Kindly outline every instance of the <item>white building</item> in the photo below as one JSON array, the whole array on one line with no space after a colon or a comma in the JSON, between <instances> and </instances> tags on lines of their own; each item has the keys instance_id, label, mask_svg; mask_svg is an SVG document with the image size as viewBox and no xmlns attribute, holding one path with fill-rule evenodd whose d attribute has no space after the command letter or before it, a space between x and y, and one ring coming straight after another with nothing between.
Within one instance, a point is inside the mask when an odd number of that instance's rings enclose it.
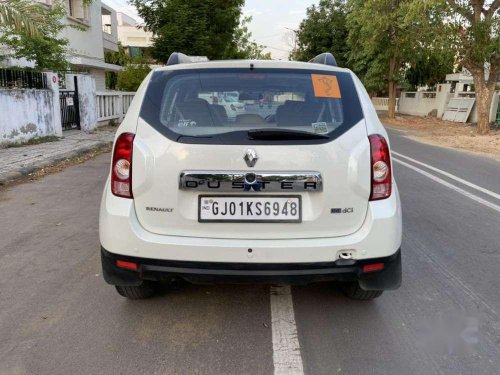
<instances>
[{"instance_id":1,"label":"white building","mask_svg":"<svg viewBox=\"0 0 500 375\"><path fill-rule=\"evenodd\" d=\"M84 6L82 0L66 0L67 4L67 16L64 22L70 25L79 26L79 29L68 27L63 30L63 36L69 40L69 60L72 70L89 72L95 79L97 92L105 90L105 72L110 71L117 71L121 70L121 66L106 63L104 57L105 51L114 52L118 51L118 45L117 20L116 11L112 8L98 0L94 0L89 6Z\"/></svg>"},{"instance_id":2,"label":"white building","mask_svg":"<svg viewBox=\"0 0 500 375\"><path fill-rule=\"evenodd\" d=\"M119 12L117 13L118 27L118 39L127 52L132 57L136 57L143 56L146 49L152 46L153 40L153 33L144 30L143 26L139 25L135 19L125 14Z\"/></svg>"},{"instance_id":3,"label":"white building","mask_svg":"<svg viewBox=\"0 0 500 375\"><path fill-rule=\"evenodd\" d=\"M452 92L464 93L467 92L474 93L474 83L473 78L470 72L466 68L462 68L462 71L458 73L447 74L445 79L446 83L450 83L452 88ZM485 79L487 80L489 77L489 66L487 63L485 66ZM497 87L500 83L500 72L497 75Z\"/></svg>"},{"instance_id":4,"label":"white building","mask_svg":"<svg viewBox=\"0 0 500 375\"><path fill-rule=\"evenodd\" d=\"M462 72L449 74L446 75L445 82L451 84L451 92L473 92L472 87L473 83L473 79L471 74L465 69L463 69Z\"/></svg>"},{"instance_id":5,"label":"white building","mask_svg":"<svg viewBox=\"0 0 500 375\"><path fill-rule=\"evenodd\" d=\"M104 57L105 51L118 51L117 15L115 10L99 0L95 0L88 6L85 7L82 0L66 0L67 13L63 20L64 23L69 26L76 26L79 28L67 27L61 32L62 36L68 39L68 61L70 64L71 70L76 71L86 72L94 76L96 84L97 91L105 91L105 72L110 71L121 71L121 66L106 63ZM8 59L2 63L5 66L24 66L33 67L34 63L24 60ZM52 0L35 0L49 7Z\"/></svg>"}]
</instances>

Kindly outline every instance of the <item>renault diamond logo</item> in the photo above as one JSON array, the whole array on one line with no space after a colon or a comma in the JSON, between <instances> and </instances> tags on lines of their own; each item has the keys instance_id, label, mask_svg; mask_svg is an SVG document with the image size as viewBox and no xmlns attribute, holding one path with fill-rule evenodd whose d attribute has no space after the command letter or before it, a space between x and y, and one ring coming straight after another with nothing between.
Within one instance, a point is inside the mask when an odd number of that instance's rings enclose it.
<instances>
[{"instance_id":1,"label":"renault diamond logo","mask_svg":"<svg viewBox=\"0 0 500 375\"><path fill-rule=\"evenodd\" d=\"M254 167L258 159L258 157L256 151L253 149L248 149L245 154L244 159L248 167Z\"/></svg>"}]
</instances>

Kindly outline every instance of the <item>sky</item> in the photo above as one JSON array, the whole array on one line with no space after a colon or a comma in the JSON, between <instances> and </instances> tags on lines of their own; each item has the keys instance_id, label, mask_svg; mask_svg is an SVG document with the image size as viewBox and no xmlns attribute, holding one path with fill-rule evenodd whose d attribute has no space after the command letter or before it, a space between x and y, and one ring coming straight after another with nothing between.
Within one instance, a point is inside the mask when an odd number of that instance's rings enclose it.
<instances>
[{"instance_id":1,"label":"sky","mask_svg":"<svg viewBox=\"0 0 500 375\"><path fill-rule=\"evenodd\" d=\"M287 59L290 51L293 47L293 37L294 33L288 29L296 30L306 14L306 9L313 4L317 4L320 0L246 0L244 11L244 16L252 16L252 21L249 25L249 29L252 33L253 37L257 43L267 47L264 51L271 52L273 59ZM134 7L128 4L126 0L104 0L105 3L114 8L117 12L121 12L140 20Z\"/></svg>"}]
</instances>

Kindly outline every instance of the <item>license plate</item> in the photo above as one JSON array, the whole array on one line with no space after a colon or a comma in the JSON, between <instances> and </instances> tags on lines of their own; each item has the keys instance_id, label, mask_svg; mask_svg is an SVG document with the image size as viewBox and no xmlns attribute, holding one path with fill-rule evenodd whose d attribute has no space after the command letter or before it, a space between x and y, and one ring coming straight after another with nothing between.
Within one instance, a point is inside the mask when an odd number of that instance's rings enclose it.
<instances>
[{"instance_id":1,"label":"license plate","mask_svg":"<svg viewBox=\"0 0 500 375\"><path fill-rule=\"evenodd\" d=\"M198 222L277 222L282 223L284 222L297 223L301 222L301 196L266 196L262 195L256 196L241 195L223 196L203 195L199 197L199 207Z\"/></svg>"}]
</instances>

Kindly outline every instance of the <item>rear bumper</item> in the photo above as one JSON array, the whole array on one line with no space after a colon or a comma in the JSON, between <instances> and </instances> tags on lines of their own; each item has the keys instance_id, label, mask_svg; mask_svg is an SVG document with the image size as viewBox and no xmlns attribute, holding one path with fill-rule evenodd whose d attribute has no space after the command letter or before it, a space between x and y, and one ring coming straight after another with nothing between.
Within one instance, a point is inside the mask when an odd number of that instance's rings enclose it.
<instances>
[{"instance_id":1,"label":"rear bumper","mask_svg":"<svg viewBox=\"0 0 500 375\"><path fill-rule=\"evenodd\" d=\"M141 284L143 280L166 281L176 278L185 280L194 283L212 283L217 282L240 283L275 283L306 284L315 282L334 281L359 281L361 288L365 290L386 290L397 289L401 284L401 251L399 250L391 256L381 258L360 260L346 260L340 259L334 262L276 264L200 262L165 260L151 259L118 255L101 248L101 256L104 280L113 285L129 286ZM384 263L383 269L378 271L363 272L363 266L375 263ZM117 266L117 260L135 263L138 270L123 269Z\"/></svg>"},{"instance_id":2,"label":"rear bumper","mask_svg":"<svg viewBox=\"0 0 500 375\"><path fill-rule=\"evenodd\" d=\"M101 245L109 252L125 256L161 260L198 262L265 264L285 264L328 263L339 259L339 253L346 250L354 253L357 260L384 258L393 255L401 246L402 228L400 203L396 184L391 198L370 202L365 221L360 229L353 234L339 237L292 239L260 239L258 233L253 233L250 226L248 239L233 238L209 238L155 234L144 229L137 219L133 200L112 196L107 185L102 200L99 225Z\"/></svg>"}]
</instances>

